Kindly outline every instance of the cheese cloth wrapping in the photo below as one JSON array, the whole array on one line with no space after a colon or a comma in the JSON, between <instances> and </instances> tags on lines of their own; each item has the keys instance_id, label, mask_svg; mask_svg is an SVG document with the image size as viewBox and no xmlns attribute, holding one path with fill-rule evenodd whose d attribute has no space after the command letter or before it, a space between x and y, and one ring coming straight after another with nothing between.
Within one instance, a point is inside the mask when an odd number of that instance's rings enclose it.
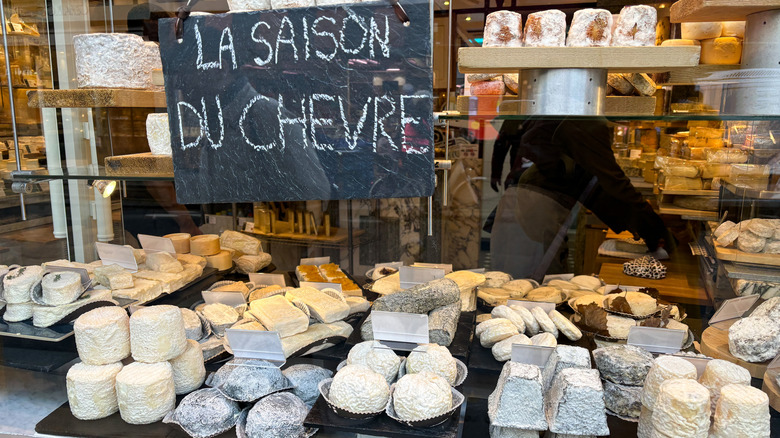
<instances>
[{"instance_id":1,"label":"cheese cloth wrapping","mask_svg":"<svg viewBox=\"0 0 780 438\"><path fill-rule=\"evenodd\" d=\"M456 333L461 312L461 304L458 300L457 302L432 310L428 315L429 341L445 347L451 344Z\"/></svg>"},{"instance_id":2,"label":"cheese cloth wrapping","mask_svg":"<svg viewBox=\"0 0 780 438\"><path fill-rule=\"evenodd\" d=\"M247 411L242 415L237 428L236 433L239 438L305 438L314 434L317 429L307 429L302 425L310 409L298 397L291 393L283 392L266 397L256 403L252 409Z\"/></svg>"},{"instance_id":3,"label":"cheese cloth wrapping","mask_svg":"<svg viewBox=\"0 0 780 438\"><path fill-rule=\"evenodd\" d=\"M206 381L206 385L217 389L224 395L233 400L245 402L251 402L259 399L269 394L292 388L286 377L282 374L281 370L269 362L261 360L235 358L225 364L216 372L210 375Z\"/></svg>"},{"instance_id":4,"label":"cheese cloth wrapping","mask_svg":"<svg viewBox=\"0 0 780 438\"><path fill-rule=\"evenodd\" d=\"M227 398L215 388L205 388L191 393L182 399L178 407L173 411L167 414L163 420L164 423L171 423L179 425L186 433L195 438L209 438L220 434L235 426L239 418L241 411L237 402Z\"/></svg>"}]
</instances>

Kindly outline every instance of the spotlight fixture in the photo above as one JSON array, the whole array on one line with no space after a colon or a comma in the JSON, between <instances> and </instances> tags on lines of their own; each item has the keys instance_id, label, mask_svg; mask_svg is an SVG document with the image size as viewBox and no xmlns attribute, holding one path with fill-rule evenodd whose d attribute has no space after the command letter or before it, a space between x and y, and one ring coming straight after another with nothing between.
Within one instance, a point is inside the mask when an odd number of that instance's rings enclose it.
<instances>
[{"instance_id":1,"label":"spotlight fixture","mask_svg":"<svg viewBox=\"0 0 780 438\"><path fill-rule=\"evenodd\" d=\"M88 181L89 186L98 190L98 191L102 196L103 198L107 198L111 196L115 189L117 184L116 181L108 180L94 180L92 181Z\"/></svg>"},{"instance_id":2,"label":"spotlight fixture","mask_svg":"<svg viewBox=\"0 0 780 438\"><path fill-rule=\"evenodd\" d=\"M465 19L465 21L470 21L472 20L471 16L466 16Z\"/></svg>"}]
</instances>

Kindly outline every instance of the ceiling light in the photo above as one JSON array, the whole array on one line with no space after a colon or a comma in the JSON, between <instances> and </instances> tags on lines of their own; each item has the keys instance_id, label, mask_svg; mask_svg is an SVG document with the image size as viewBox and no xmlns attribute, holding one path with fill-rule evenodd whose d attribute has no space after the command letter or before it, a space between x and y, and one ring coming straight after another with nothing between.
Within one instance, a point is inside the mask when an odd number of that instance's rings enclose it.
<instances>
[{"instance_id":1,"label":"ceiling light","mask_svg":"<svg viewBox=\"0 0 780 438\"><path fill-rule=\"evenodd\" d=\"M465 19L465 21L470 21L473 19L469 16L466 16Z\"/></svg>"}]
</instances>

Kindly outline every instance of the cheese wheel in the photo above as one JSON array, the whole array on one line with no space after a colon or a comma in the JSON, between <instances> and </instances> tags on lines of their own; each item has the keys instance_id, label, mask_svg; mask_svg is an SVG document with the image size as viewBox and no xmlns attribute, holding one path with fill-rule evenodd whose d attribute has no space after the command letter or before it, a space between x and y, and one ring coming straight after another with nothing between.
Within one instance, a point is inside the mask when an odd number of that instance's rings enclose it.
<instances>
[{"instance_id":1,"label":"cheese wheel","mask_svg":"<svg viewBox=\"0 0 780 438\"><path fill-rule=\"evenodd\" d=\"M90 365L82 363L78 363L72 366L67 373L66 380L67 393L70 409L75 418L82 420L92 420L104 418L118 411L118 406L115 385L116 377L123 367L120 362L103 365Z\"/></svg>"},{"instance_id":2,"label":"cheese wheel","mask_svg":"<svg viewBox=\"0 0 780 438\"><path fill-rule=\"evenodd\" d=\"M697 40L689 39L670 39L662 42L660 46L700 46L700 42Z\"/></svg>"},{"instance_id":3,"label":"cheese wheel","mask_svg":"<svg viewBox=\"0 0 780 438\"><path fill-rule=\"evenodd\" d=\"M709 391L693 379L671 379L665 381L660 387L658 398L652 416L653 436L670 437L706 437L710 424L710 408Z\"/></svg>"},{"instance_id":4,"label":"cheese wheel","mask_svg":"<svg viewBox=\"0 0 780 438\"><path fill-rule=\"evenodd\" d=\"M171 239L175 250L177 254L185 254L190 253L190 243L191 235L188 233L174 233L172 234L168 234L162 237Z\"/></svg>"},{"instance_id":5,"label":"cheese wheel","mask_svg":"<svg viewBox=\"0 0 780 438\"><path fill-rule=\"evenodd\" d=\"M126 366L116 376L116 388L117 398L121 419L130 424L149 424L161 420L166 414L174 409L176 401L172 367L168 362L148 363L135 362Z\"/></svg>"},{"instance_id":6,"label":"cheese wheel","mask_svg":"<svg viewBox=\"0 0 780 438\"><path fill-rule=\"evenodd\" d=\"M210 234L209 234L195 236L190 238L190 252L195 255L206 256L214 255L220 252L219 236Z\"/></svg>"},{"instance_id":7,"label":"cheese wheel","mask_svg":"<svg viewBox=\"0 0 780 438\"><path fill-rule=\"evenodd\" d=\"M744 38L745 34L745 29L746 21L727 21L725 22L721 22L722 27L722 31L721 36L726 37L733 37Z\"/></svg>"},{"instance_id":8,"label":"cheese wheel","mask_svg":"<svg viewBox=\"0 0 780 438\"><path fill-rule=\"evenodd\" d=\"M704 64L726 65L739 64L741 59L742 51L742 43L741 39L734 37L721 37L702 40L701 58L699 63Z\"/></svg>"},{"instance_id":9,"label":"cheese wheel","mask_svg":"<svg viewBox=\"0 0 780 438\"><path fill-rule=\"evenodd\" d=\"M233 262L229 251L223 250L216 253L218 254L204 256L206 257L206 266L208 267L215 268L221 271L229 269L233 266Z\"/></svg>"},{"instance_id":10,"label":"cheese wheel","mask_svg":"<svg viewBox=\"0 0 780 438\"><path fill-rule=\"evenodd\" d=\"M186 349L183 353L170 361L172 368L174 385L176 394L185 394L200 388L204 381L206 372L204 362L204 357L199 343L194 340L188 340Z\"/></svg>"},{"instance_id":11,"label":"cheese wheel","mask_svg":"<svg viewBox=\"0 0 780 438\"><path fill-rule=\"evenodd\" d=\"M181 312L178 307L170 305L159 305L142 308L136 311L130 318L130 341L132 357L137 361L149 363L162 362L172 359L182 354L187 347L185 330Z\"/></svg>"},{"instance_id":12,"label":"cheese wheel","mask_svg":"<svg viewBox=\"0 0 780 438\"><path fill-rule=\"evenodd\" d=\"M683 39L701 40L720 37L722 33L722 25L718 22L690 22L690 23L681 23L681 34Z\"/></svg>"},{"instance_id":13,"label":"cheese wheel","mask_svg":"<svg viewBox=\"0 0 780 438\"><path fill-rule=\"evenodd\" d=\"M643 405L654 412L656 401L659 396L661 386L666 380L673 379L695 379L697 375L696 367L690 362L682 358L671 356L661 356L656 358L651 367L645 380L642 401ZM707 400L709 404L709 393L707 393Z\"/></svg>"},{"instance_id":14,"label":"cheese wheel","mask_svg":"<svg viewBox=\"0 0 780 438\"><path fill-rule=\"evenodd\" d=\"M721 389L725 386L731 384L737 384L750 385L751 380L751 376L748 370L736 364L724 360L714 359L707 363L706 367L699 380L702 385L709 390L711 398L711 405L712 413L714 416Z\"/></svg>"},{"instance_id":15,"label":"cheese wheel","mask_svg":"<svg viewBox=\"0 0 780 438\"><path fill-rule=\"evenodd\" d=\"M68 304L76 300L83 292L81 277L77 272L67 271L62 271L58 272L54 272L44 276L41 283L42 293L43 303L53 306Z\"/></svg>"},{"instance_id":16,"label":"cheese wheel","mask_svg":"<svg viewBox=\"0 0 780 438\"><path fill-rule=\"evenodd\" d=\"M130 337L129 318L126 311L122 307L112 306L110 307L101 307L90 311L77 318L74 324L74 333L77 350L80 358L85 364L94 365L103 365L121 361L130 355Z\"/></svg>"},{"instance_id":17,"label":"cheese wheel","mask_svg":"<svg viewBox=\"0 0 780 438\"><path fill-rule=\"evenodd\" d=\"M714 423L709 437L716 438L747 437L770 437L770 415L767 394L760 390L749 385L737 384L728 384L721 389L721 397L714 415Z\"/></svg>"}]
</instances>

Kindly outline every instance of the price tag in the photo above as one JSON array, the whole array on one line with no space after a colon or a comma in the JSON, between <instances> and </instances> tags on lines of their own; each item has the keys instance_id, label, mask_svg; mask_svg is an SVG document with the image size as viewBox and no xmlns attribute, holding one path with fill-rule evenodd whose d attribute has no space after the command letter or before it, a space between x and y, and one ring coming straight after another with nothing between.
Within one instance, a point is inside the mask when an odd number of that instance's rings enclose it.
<instances>
[{"instance_id":1,"label":"price tag","mask_svg":"<svg viewBox=\"0 0 780 438\"><path fill-rule=\"evenodd\" d=\"M278 285L283 287L287 287L285 276L281 274L250 273L249 276L250 282L254 283L257 286L265 286Z\"/></svg>"},{"instance_id":2,"label":"price tag","mask_svg":"<svg viewBox=\"0 0 780 438\"><path fill-rule=\"evenodd\" d=\"M119 245L110 244L99 242L95 242L95 246L99 257L105 266L106 265L115 264L134 272L138 271L138 266L134 257L132 248Z\"/></svg>"},{"instance_id":3,"label":"price tag","mask_svg":"<svg viewBox=\"0 0 780 438\"><path fill-rule=\"evenodd\" d=\"M473 272L483 274L487 271L486 270L485 268L477 268L475 269L469 269L467 270Z\"/></svg>"},{"instance_id":4,"label":"price tag","mask_svg":"<svg viewBox=\"0 0 780 438\"><path fill-rule=\"evenodd\" d=\"M530 311L531 310L536 307L541 307L546 314L555 309L556 305L555 303L541 302L522 300L508 300L506 305L511 306L515 305L519 306L524 307Z\"/></svg>"},{"instance_id":5,"label":"price tag","mask_svg":"<svg viewBox=\"0 0 780 438\"><path fill-rule=\"evenodd\" d=\"M254 232L254 223L252 222L247 221L244 225L244 231L249 232Z\"/></svg>"},{"instance_id":6,"label":"price tag","mask_svg":"<svg viewBox=\"0 0 780 438\"><path fill-rule=\"evenodd\" d=\"M79 274L81 278L82 288L86 291L90 289L92 285L92 281L87 270L82 268L49 265L45 269L45 274L56 272L62 272L64 271L75 272Z\"/></svg>"},{"instance_id":7,"label":"price tag","mask_svg":"<svg viewBox=\"0 0 780 438\"><path fill-rule=\"evenodd\" d=\"M709 325L714 325L721 322L743 317L747 311L751 309L760 296L758 295L747 295L749 296L740 297L727 300L724 301L721 306L711 318L709 321Z\"/></svg>"},{"instance_id":8,"label":"price tag","mask_svg":"<svg viewBox=\"0 0 780 438\"><path fill-rule=\"evenodd\" d=\"M542 282L544 284L546 284L553 280L558 280L569 281L574 277L574 273L568 273L566 274L557 274L545 275Z\"/></svg>"},{"instance_id":9,"label":"price tag","mask_svg":"<svg viewBox=\"0 0 780 438\"><path fill-rule=\"evenodd\" d=\"M426 283L433 280L443 278L445 275L445 270L437 268L426 268L401 266L399 270L400 284L401 289L408 289L418 284Z\"/></svg>"},{"instance_id":10,"label":"price tag","mask_svg":"<svg viewBox=\"0 0 780 438\"><path fill-rule=\"evenodd\" d=\"M206 304L211 304L220 303L232 307L237 307L246 304L246 301L242 292L238 291L204 291L201 293Z\"/></svg>"},{"instance_id":11,"label":"price tag","mask_svg":"<svg viewBox=\"0 0 780 438\"><path fill-rule=\"evenodd\" d=\"M315 265L317 266L330 263L331 261L330 257L329 256L327 257L302 258L301 257L299 265Z\"/></svg>"},{"instance_id":12,"label":"price tag","mask_svg":"<svg viewBox=\"0 0 780 438\"><path fill-rule=\"evenodd\" d=\"M148 252L167 252L175 255L176 253L174 246L170 238L161 237L142 234L138 234L138 239L143 249Z\"/></svg>"},{"instance_id":13,"label":"price tag","mask_svg":"<svg viewBox=\"0 0 780 438\"><path fill-rule=\"evenodd\" d=\"M548 360L554 349L553 347L539 346L523 344L512 344L511 361L513 362L529 364L538 366L541 369L545 368Z\"/></svg>"},{"instance_id":14,"label":"price tag","mask_svg":"<svg viewBox=\"0 0 780 438\"><path fill-rule=\"evenodd\" d=\"M453 270L452 264L443 264L423 263L413 263L412 267L424 268L437 269L444 269L445 275L451 273Z\"/></svg>"},{"instance_id":15,"label":"price tag","mask_svg":"<svg viewBox=\"0 0 780 438\"><path fill-rule=\"evenodd\" d=\"M377 311L372 311L371 313L373 334L374 340L385 341L389 344L399 343L403 344L393 348L413 350L418 344L425 344L429 343L428 319L428 314L415 314L395 312Z\"/></svg>"},{"instance_id":16,"label":"price tag","mask_svg":"<svg viewBox=\"0 0 780 438\"><path fill-rule=\"evenodd\" d=\"M132 304L133 305L128 306L128 310L130 315L143 308L147 306L140 305L136 305Z\"/></svg>"},{"instance_id":17,"label":"price tag","mask_svg":"<svg viewBox=\"0 0 780 438\"><path fill-rule=\"evenodd\" d=\"M256 330L226 329L226 335L229 345L233 353L234 357L239 358L265 360L271 362L280 366L284 364L286 360L282 346L281 340L277 332Z\"/></svg>"},{"instance_id":18,"label":"price tag","mask_svg":"<svg viewBox=\"0 0 780 438\"><path fill-rule=\"evenodd\" d=\"M640 347L652 353L661 353L670 354L680 351L684 338L687 333L683 330L679 330L651 327L634 326L630 327L627 344Z\"/></svg>"},{"instance_id":19,"label":"price tag","mask_svg":"<svg viewBox=\"0 0 780 438\"><path fill-rule=\"evenodd\" d=\"M675 356L688 361L696 367L697 371L697 379L702 375L707 365L713 358L704 358L694 357L679 355L675 355Z\"/></svg>"},{"instance_id":20,"label":"price tag","mask_svg":"<svg viewBox=\"0 0 780 438\"><path fill-rule=\"evenodd\" d=\"M342 291L342 285L338 283L316 282L301 281L300 284L301 287L310 287L319 290L328 289L334 289L341 293Z\"/></svg>"}]
</instances>

